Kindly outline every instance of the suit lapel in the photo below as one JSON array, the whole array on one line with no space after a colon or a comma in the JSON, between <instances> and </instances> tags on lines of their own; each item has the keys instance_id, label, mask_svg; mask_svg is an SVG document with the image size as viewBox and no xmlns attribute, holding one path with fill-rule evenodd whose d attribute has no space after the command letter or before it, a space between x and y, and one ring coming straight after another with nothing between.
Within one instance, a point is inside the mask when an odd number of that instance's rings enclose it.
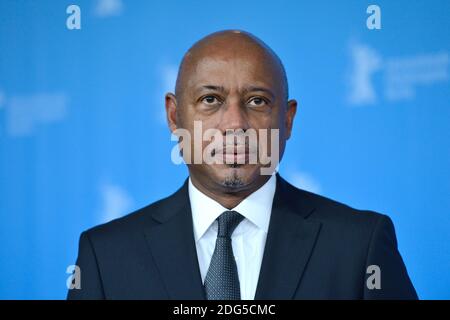
<instances>
[{"instance_id":1,"label":"suit lapel","mask_svg":"<svg viewBox=\"0 0 450 320\"><path fill-rule=\"evenodd\" d=\"M192 219L187 188L187 183L173 196L170 202L175 205L171 208L166 208L153 215L153 218L160 223L146 229L144 233L148 243L155 263L158 268L168 293L170 299L177 299L200 300L205 299L204 290L202 285L195 244Z\"/></svg>"},{"instance_id":2,"label":"suit lapel","mask_svg":"<svg viewBox=\"0 0 450 320\"><path fill-rule=\"evenodd\" d=\"M318 236L321 224L318 222L304 219L313 212L314 208L311 202L304 199L298 199L298 192L294 194L290 192L293 188L277 174L277 185L266 243L260 273L255 299L292 299L301 280L305 268L309 260Z\"/></svg>"}]
</instances>

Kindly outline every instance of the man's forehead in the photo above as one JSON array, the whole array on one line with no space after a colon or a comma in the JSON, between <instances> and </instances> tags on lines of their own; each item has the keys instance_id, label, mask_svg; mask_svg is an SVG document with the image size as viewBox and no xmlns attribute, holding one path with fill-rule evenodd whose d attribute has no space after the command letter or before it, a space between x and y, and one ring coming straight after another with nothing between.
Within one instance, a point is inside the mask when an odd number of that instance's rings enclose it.
<instances>
[{"instance_id":1,"label":"man's forehead","mask_svg":"<svg viewBox=\"0 0 450 320\"><path fill-rule=\"evenodd\" d=\"M233 73L247 71L257 73L272 73L276 71L276 68L272 65L267 60L263 59L259 59L254 57L241 55L243 56L235 55L237 56L206 56L196 61L196 62L188 72L200 74L206 72L215 72L226 73L228 72Z\"/></svg>"},{"instance_id":2,"label":"man's forehead","mask_svg":"<svg viewBox=\"0 0 450 320\"><path fill-rule=\"evenodd\" d=\"M280 82L275 80L277 78L267 65L250 63L248 61L236 60L232 61L228 60L220 60L210 59L198 64L191 72L186 74L185 79L186 89L199 91L197 90L211 86L222 87L228 90L234 88L244 88L252 86L267 88L272 88L275 84Z\"/></svg>"},{"instance_id":3,"label":"man's forehead","mask_svg":"<svg viewBox=\"0 0 450 320\"><path fill-rule=\"evenodd\" d=\"M237 81L268 82L268 86L272 81L272 79L276 78L280 73L274 65L263 59L258 59L246 56L206 56L198 60L197 60L195 64L185 70L184 75L186 82L190 85L194 84L195 85L200 82L207 82L211 80L232 81Z\"/></svg>"}]
</instances>

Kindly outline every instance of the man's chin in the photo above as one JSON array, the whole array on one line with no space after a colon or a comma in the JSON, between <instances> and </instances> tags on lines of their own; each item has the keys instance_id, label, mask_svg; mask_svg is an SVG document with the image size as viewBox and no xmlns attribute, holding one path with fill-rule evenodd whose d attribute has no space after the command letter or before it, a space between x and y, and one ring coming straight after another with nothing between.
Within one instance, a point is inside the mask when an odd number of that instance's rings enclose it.
<instances>
[{"instance_id":1,"label":"man's chin","mask_svg":"<svg viewBox=\"0 0 450 320\"><path fill-rule=\"evenodd\" d=\"M215 172L212 174L216 177L216 181L223 187L232 192L237 192L248 187L248 186L253 184L259 175L260 168L256 165L243 164L224 164L222 165L217 165L211 169Z\"/></svg>"}]
</instances>

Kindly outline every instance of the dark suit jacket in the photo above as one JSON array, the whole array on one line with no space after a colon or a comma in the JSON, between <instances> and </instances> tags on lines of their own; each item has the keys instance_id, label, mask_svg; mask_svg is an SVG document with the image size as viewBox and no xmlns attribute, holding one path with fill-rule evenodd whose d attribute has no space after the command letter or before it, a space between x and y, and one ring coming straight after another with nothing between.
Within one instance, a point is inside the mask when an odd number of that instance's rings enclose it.
<instances>
[{"instance_id":1,"label":"dark suit jacket","mask_svg":"<svg viewBox=\"0 0 450 320\"><path fill-rule=\"evenodd\" d=\"M295 188L277 175L277 184L268 233L255 299L416 299L417 295L398 251L394 227L389 217L374 212L357 210L321 196ZM81 289L69 290L68 299L205 299L197 258L188 190L187 179L183 186L174 194L124 217L96 227L81 233L77 263L81 270ZM366 273L369 265L378 265L381 272L381 289L369 289L366 284L371 273Z\"/></svg>"}]
</instances>

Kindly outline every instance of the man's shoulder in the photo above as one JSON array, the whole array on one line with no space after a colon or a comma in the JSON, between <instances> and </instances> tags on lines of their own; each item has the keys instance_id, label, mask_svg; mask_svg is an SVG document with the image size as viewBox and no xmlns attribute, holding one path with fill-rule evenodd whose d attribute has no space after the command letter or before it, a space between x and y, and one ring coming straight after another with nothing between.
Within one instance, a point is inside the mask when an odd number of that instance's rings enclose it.
<instances>
[{"instance_id":1,"label":"man's shoulder","mask_svg":"<svg viewBox=\"0 0 450 320\"><path fill-rule=\"evenodd\" d=\"M162 199L156 201L146 206L136 210L126 215L102 224L93 227L85 231L91 238L111 240L113 238L129 237L138 234L140 237L142 231L155 225L159 224L159 220L163 218L165 214L178 211L189 199L183 199L185 196L185 184L182 187L172 194Z\"/></svg>"},{"instance_id":2,"label":"man's shoulder","mask_svg":"<svg viewBox=\"0 0 450 320\"><path fill-rule=\"evenodd\" d=\"M305 190L295 187L284 179L282 182L283 186L281 191L285 193L285 197L290 203L290 207L297 208L305 207L305 203L311 209L308 218L318 221L345 227L364 226L371 228L382 219L389 218L384 214L370 210L355 208L349 205L327 197Z\"/></svg>"}]
</instances>

